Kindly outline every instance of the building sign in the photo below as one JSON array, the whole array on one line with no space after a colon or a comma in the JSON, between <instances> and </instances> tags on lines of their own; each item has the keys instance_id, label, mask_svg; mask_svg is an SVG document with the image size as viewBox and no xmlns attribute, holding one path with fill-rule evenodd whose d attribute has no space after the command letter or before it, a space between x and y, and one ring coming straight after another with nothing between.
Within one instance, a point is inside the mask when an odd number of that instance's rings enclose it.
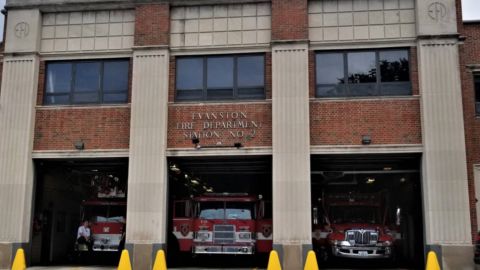
<instances>
[{"instance_id":1,"label":"building sign","mask_svg":"<svg viewBox=\"0 0 480 270\"><path fill-rule=\"evenodd\" d=\"M252 118L246 111L236 111L226 112L195 112L191 113L187 121L177 122L175 124L175 128L182 131L183 139L190 140L194 138L217 139L220 143L222 139L231 139L250 140L255 137L258 129L262 127L262 123L258 120Z\"/></svg>"}]
</instances>

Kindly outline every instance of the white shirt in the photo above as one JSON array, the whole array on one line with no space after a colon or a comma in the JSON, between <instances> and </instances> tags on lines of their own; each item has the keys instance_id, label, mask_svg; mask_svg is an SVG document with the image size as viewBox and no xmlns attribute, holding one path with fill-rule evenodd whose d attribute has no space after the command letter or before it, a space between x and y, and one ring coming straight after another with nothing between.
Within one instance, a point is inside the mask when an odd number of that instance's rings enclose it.
<instances>
[{"instance_id":1,"label":"white shirt","mask_svg":"<svg viewBox=\"0 0 480 270\"><path fill-rule=\"evenodd\" d=\"M78 229L77 235L77 239L81 237L82 236L86 237L84 238L89 238L90 236L90 230L89 228L82 225Z\"/></svg>"}]
</instances>

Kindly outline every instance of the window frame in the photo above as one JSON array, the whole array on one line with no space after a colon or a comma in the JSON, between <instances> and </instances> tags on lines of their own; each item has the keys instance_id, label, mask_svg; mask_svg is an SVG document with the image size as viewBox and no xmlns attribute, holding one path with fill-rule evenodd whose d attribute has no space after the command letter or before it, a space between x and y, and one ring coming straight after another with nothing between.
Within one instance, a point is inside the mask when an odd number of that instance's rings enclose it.
<instances>
[{"instance_id":1,"label":"window frame","mask_svg":"<svg viewBox=\"0 0 480 270\"><path fill-rule=\"evenodd\" d=\"M233 101L244 100L262 100L266 99L266 60L265 53L250 53L246 54L228 54L208 55L192 56L188 55L182 56L177 56L175 59L175 71L174 92L175 90L174 98L175 102L199 102L197 101L208 102ZM216 97L209 97L209 90L230 90L230 88L220 87L208 87L208 59L217 58L224 58L229 57L233 59L233 84L231 89L232 93L232 96L228 98L222 97L214 98ZM242 57L248 57L250 56L261 56L263 61L263 85L255 86L239 86L238 83L238 59ZM177 86L179 69L178 68L178 59L201 59L203 72L202 79L202 88L180 89ZM254 95L244 95L246 96L239 95L239 91L244 89L261 89L262 91L261 97ZM183 91L201 91L200 97L186 98L185 97L179 98L179 92Z\"/></svg>"},{"instance_id":2,"label":"window frame","mask_svg":"<svg viewBox=\"0 0 480 270\"><path fill-rule=\"evenodd\" d=\"M409 96L413 95L411 60L411 49L403 47L399 47L397 48L386 48L339 50L331 50L315 51L314 56L314 63L315 69L314 68L315 91L314 89L315 98L327 99L346 98L358 98L381 97ZM349 53L357 53L360 52L373 52L375 55L376 82L372 83L363 83L353 84L349 83L348 56ZM380 58L380 53L391 51L406 51L408 58L408 65L409 81L393 82L382 82ZM342 61L344 77L343 76L344 84L321 84L317 83L318 79L317 74L317 69L318 65L317 60L317 56L323 54L340 54L344 60ZM327 87L330 86L339 86L343 88L343 95L327 96L321 96L318 92L319 87ZM370 95L361 95L355 94L354 90L351 89L350 85L374 85L375 89L374 94ZM408 88L408 94L385 94L389 89L382 89L382 86L387 86L389 85L403 85Z\"/></svg>"},{"instance_id":3,"label":"window frame","mask_svg":"<svg viewBox=\"0 0 480 270\"><path fill-rule=\"evenodd\" d=\"M115 58L113 59L99 59L77 60L70 60L48 61L45 64L45 76L43 102L43 106L66 106L73 105L106 104L110 105L121 104L127 104L129 101L130 77L131 67L130 69L131 59L129 58ZM60 64L62 63L71 64L70 91L61 93L47 93L48 84L49 64ZM127 84L125 90L108 91L104 91L105 63L114 63L117 62L126 62L127 66ZM98 80L98 90L92 91L75 91L75 87L77 71L77 64L99 63L100 65ZM92 94L97 93L97 101L94 102L90 101L81 101L79 102L75 101L75 94ZM125 94L125 98L124 101L117 101L113 102L105 101L105 94ZM49 103L47 98L58 96L68 96L68 103Z\"/></svg>"},{"instance_id":4,"label":"window frame","mask_svg":"<svg viewBox=\"0 0 480 270\"><path fill-rule=\"evenodd\" d=\"M476 117L480 117L480 71L478 72L473 72L473 87L474 93L475 111L475 115ZM477 83L478 85L478 90L477 87Z\"/></svg>"}]
</instances>

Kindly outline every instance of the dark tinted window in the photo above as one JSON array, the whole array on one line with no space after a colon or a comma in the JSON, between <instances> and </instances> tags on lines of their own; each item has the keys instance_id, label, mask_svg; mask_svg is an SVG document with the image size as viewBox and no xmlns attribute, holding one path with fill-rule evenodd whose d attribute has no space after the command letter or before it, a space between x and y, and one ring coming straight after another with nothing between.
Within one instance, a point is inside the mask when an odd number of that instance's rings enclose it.
<instances>
[{"instance_id":1,"label":"dark tinted window","mask_svg":"<svg viewBox=\"0 0 480 270\"><path fill-rule=\"evenodd\" d=\"M399 49L397 50L353 51L354 52L322 52L316 54L316 97L345 97L387 95L411 95L411 88L409 64L409 52L405 49Z\"/></svg>"},{"instance_id":2,"label":"dark tinted window","mask_svg":"<svg viewBox=\"0 0 480 270\"><path fill-rule=\"evenodd\" d=\"M127 102L128 94L128 84L129 64L129 60L97 60L95 61L87 61L57 62L47 63L47 72L45 86L46 91L44 103L57 105L74 104L105 103L123 103Z\"/></svg>"},{"instance_id":3,"label":"dark tinted window","mask_svg":"<svg viewBox=\"0 0 480 270\"><path fill-rule=\"evenodd\" d=\"M480 74L476 74L474 77L475 95L476 115L480 115Z\"/></svg>"},{"instance_id":4,"label":"dark tinted window","mask_svg":"<svg viewBox=\"0 0 480 270\"><path fill-rule=\"evenodd\" d=\"M376 69L375 52L356 52L347 54L348 68L348 84L369 83L376 83Z\"/></svg>"},{"instance_id":5,"label":"dark tinted window","mask_svg":"<svg viewBox=\"0 0 480 270\"><path fill-rule=\"evenodd\" d=\"M203 58L179 58L177 60L176 85L177 89L185 90L192 89L203 89Z\"/></svg>"},{"instance_id":6,"label":"dark tinted window","mask_svg":"<svg viewBox=\"0 0 480 270\"><path fill-rule=\"evenodd\" d=\"M71 91L72 73L72 63L50 63L47 68L46 85L46 93L67 93Z\"/></svg>"},{"instance_id":7,"label":"dark tinted window","mask_svg":"<svg viewBox=\"0 0 480 270\"><path fill-rule=\"evenodd\" d=\"M178 57L176 63L176 100L182 101L193 100L220 100L243 99L260 99L264 98L264 55L239 55L237 56L215 56L193 57Z\"/></svg>"},{"instance_id":8,"label":"dark tinted window","mask_svg":"<svg viewBox=\"0 0 480 270\"><path fill-rule=\"evenodd\" d=\"M410 81L409 67L408 52L404 50L400 51L384 51L379 53L379 57L381 76L381 82L406 82Z\"/></svg>"}]
</instances>

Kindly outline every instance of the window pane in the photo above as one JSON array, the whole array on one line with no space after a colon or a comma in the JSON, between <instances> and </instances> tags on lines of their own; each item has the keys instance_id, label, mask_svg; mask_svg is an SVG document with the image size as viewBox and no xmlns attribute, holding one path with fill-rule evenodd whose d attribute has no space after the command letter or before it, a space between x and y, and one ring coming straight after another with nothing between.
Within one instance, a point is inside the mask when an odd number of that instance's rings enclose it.
<instances>
[{"instance_id":1,"label":"window pane","mask_svg":"<svg viewBox=\"0 0 480 270\"><path fill-rule=\"evenodd\" d=\"M264 88L249 88L245 89L238 89L238 97L244 99L263 98L265 97L264 90Z\"/></svg>"},{"instance_id":2,"label":"window pane","mask_svg":"<svg viewBox=\"0 0 480 270\"><path fill-rule=\"evenodd\" d=\"M203 90L176 90L176 99L179 100L202 100L203 98Z\"/></svg>"},{"instance_id":3,"label":"window pane","mask_svg":"<svg viewBox=\"0 0 480 270\"><path fill-rule=\"evenodd\" d=\"M114 93L116 94L110 93L112 94L104 94L103 97L103 102L106 103L123 103L127 102L127 93Z\"/></svg>"},{"instance_id":4,"label":"window pane","mask_svg":"<svg viewBox=\"0 0 480 270\"><path fill-rule=\"evenodd\" d=\"M480 75L475 75L474 80L475 85L475 89L476 113L478 115L480 115Z\"/></svg>"},{"instance_id":5,"label":"window pane","mask_svg":"<svg viewBox=\"0 0 480 270\"><path fill-rule=\"evenodd\" d=\"M66 93L70 92L71 88L72 70L72 63L49 63L47 66L46 89L46 93Z\"/></svg>"},{"instance_id":6,"label":"window pane","mask_svg":"<svg viewBox=\"0 0 480 270\"><path fill-rule=\"evenodd\" d=\"M211 57L207 59L207 88L233 88L233 57Z\"/></svg>"},{"instance_id":7,"label":"window pane","mask_svg":"<svg viewBox=\"0 0 480 270\"><path fill-rule=\"evenodd\" d=\"M338 97L345 96L345 85L320 85L318 86L317 87L316 96L319 97Z\"/></svg>"},{"instance_id":8,"label":"window pane","mask_svg":"<svg viewBox=\"0 0 480 270\"><path fill-rule=\"evenodd\" d=\"M207 99L212 100L231 99L233 98L233 89L208 89L207 92Z\"/></svg>"},{"instance_id":9,"label":"window pane","mask_svg":"<svg viewBox=\"0 0 480 270\"><path fill-rule=\"evenodd\" d=\"M348 53L347 58L348 56L348 83L351 84L363 83L376 82L376 69L375 52L355 52L353 53Z\"/></svg>"},{"instance_id":10,"label":"window pane","mask_svg":"<svg viewBox=\"0 0 480 270\"><path fill-rule=\"evenodd\" d=\"M264 56L243 56L237 58L238 80L238 87L245 87L264 86Z\"/></svg>"},{"instance_id":11,"label":"window pane","mask_svg":"<svg viewBox=\"0 0 480 270\"><path fill-rule=\"evenodd\" d=\"M378 95L377 87L377 83L363 83L361 84L351 84L347 87L349 87L349 96L371 96Z\"/></svg>"},{"instance_id":12,"label":"window pane","mask_svg":"<svg viewBox=\"0 0 480 270\"><path fill-rule=\"evenodd\" d=\"M55 104L60 105L69 104L69 95L57 95L53 96L47 95L45 100L45 104Z\"/></svg>"},{"instance_id":13,"label":"window pane","mask_svg":"<svg viewBox=\"0 0 480 270\"><path fill-rule=\"evenodd\" d=\"M399 51L384 51L379 54L380 58L381 82L388 82L409 81L409 68L408 51L404 50Z\"/></svg>"},{"instance_id":14,"label":"window pane","mask_svg":"<svg viewBox=\"0 0 480 270\"><path fill-rule=\"evenodd\" d=\"M343 54L339 53L322 53L316 55L316 84L340 84L344 83L344 67Z\"/></svg>"},{"instance_id":15,"label":"window pane","mask_svg":"<svg viewBox=\"0 0 480 270\"><path fill-rule=\"evenodd\" d=\"M98 92L96 93L80 93L74 94L73 99L73 103L95 103L99 102L98 97L99 99L99 94Z\"/></svg>"},{"instance_id":16,"label":"window pane","mask_svg":"<svg viewBox=\"0 0 480 270\"><path fill-rule=\"evenodd\" d=\"M178 58L176 64L176 88L185 90L190 89L203 89L203 58Z\"/></svg>"},{"instance_id":17,"label":"window pane","mask_svg":"<svg viewBox=\"0 0 480 270\"><path fill-rule=\"evenodd\" d=\"M75 80L74 92L82 92L99 91L100 77L100 71L101 63L92 63L76 63Z\"/></svg>"},{"instance_id":18,"label":"window pane","mask_svg":"<svg viewBox=\"0 0 480 270\"><path fill-rule=\"evenodd\" d=\"M111 62L104 62L103 85L103 92L120 91L127 91L128 87L128 79L129 61L115 61Z\"/></svg>"},{"instance_id":19,"label":"window pane","mask_svg":"<svg viewBox=\"0 0 480 270\"><path fill-rule=\"evenodd\" d=\"M411 95L411 86L410 82L398 82L396 83L382 83L381 86L381 94L385 96Z\"/></svg>"}]
</instances>

